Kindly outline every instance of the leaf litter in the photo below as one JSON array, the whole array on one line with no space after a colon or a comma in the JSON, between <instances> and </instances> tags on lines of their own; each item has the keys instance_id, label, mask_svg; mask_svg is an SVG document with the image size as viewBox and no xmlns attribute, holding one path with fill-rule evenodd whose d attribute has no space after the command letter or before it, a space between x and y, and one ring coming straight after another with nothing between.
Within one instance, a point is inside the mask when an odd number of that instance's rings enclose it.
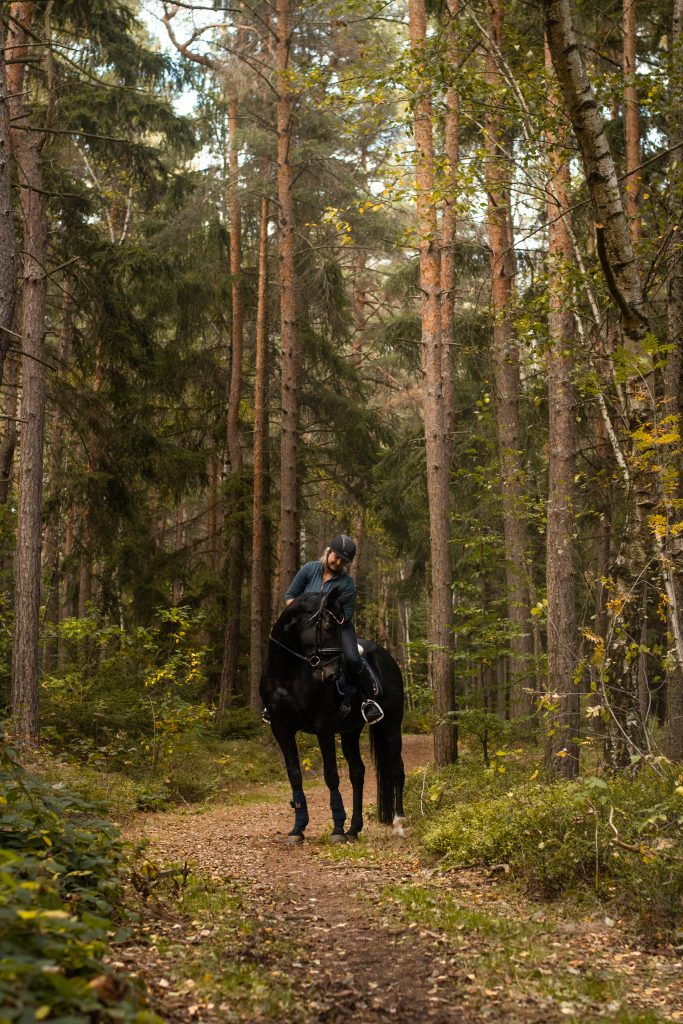
<instances>
[{"instance_id":1,"label":"leaf litter","mask_svg":"<svg viewBox=\"0 0 683 1024\"><path fill-rule=\"evenodd\" d=\"M625 1024L683 1021L683 992L679 959L673 949L651 951L637 947L622 922L597 918L557 920L486 871L439 872L421 856L415 843L393 839L386 828L366 819L366 837L355 847L329 848L328 795L324 785L308 783L310 822L307 841L299 848L285 845L291 817L286 784L270 789L267 800L163 813L138 814L127 826L128 839L146 844L146 855L160 865L187 863L207 895L223 894L214 905L186 908L182 896L153 892L141 905L140 933L135 941L116 949L117 963L140 975L152 991L156 1010L169 1022L265 1021L285 1018L293 1024L384 1024L458 1024L614 1021ZM464 926L451 933L440 930L438 920L415 921L386 893L417 885L429 892L437 908L441 899L455 899L461 906L482 909L507 925L507 942ZM417 769L431 760L431 737L406 736L404 751L407 770ZM524 928L531 921L537 933L527 949ZM508 935L518 921L519 941ZM569 996L563 980L578 987Z\"/></svg>"}]
</instances>

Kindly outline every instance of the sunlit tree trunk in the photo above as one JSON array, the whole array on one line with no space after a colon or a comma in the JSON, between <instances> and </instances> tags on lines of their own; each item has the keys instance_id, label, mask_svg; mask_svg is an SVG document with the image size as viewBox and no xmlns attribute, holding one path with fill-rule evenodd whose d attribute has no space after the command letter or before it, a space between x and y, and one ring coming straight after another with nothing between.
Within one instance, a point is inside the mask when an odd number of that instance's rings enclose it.
<instances>
[{"instance_id":1,"label":"sunlit tree trunk","mask_svg":"<svg viewBox=\"0 0 683 1024\"><path fill-rule=\"evenodd\" d=\"M259 685L263 659L263 626L269 610L265 584L269 567L267 557L268 551L266 513L266 470L268 455L268 343L267 318L269 201L263 196L260 205L257 302L255 342L255 368L252 529L251 596L250 653L250 705L254 711L260 710Z\"/></svg>"},{"instance_id":2,"label":"sunlit tree trunk","mask_svg":"<svg viewBox=\"0 0 683 1024\"><path fill-rule=\"evenodd\" d=\"M444 171L446 194L444 202L441 228L440 311L441 353L443 401L446 433L450 436L454 430L455 416L455 368L453 331L455 306L457 222L455 176L459 160L459 140L460 134L458 93L454 86L447 88L445 99L444 150L445 162ZM459 60L457 28L460 0L449 0L446 27L449 65L456 70Z\"/></svg>"},{"instance_id":3,"label":"sunlit tree trunk","mask_svg":"<svg viewBox=\"0 0 683 1024\"><path fill-rule=\"evenodd\" d=\"M579 681L577 677L578 649L574 555L574 478L576 470L576 434L572 375L574 363L574 318L566 285L572 260L572 247L566 219L570 217L570 176L567 155L569 148L568 134L547 131L546 146L550 173L547 191L548 242L548 289L549 297L547 362L549 422L549 490L546 537L547 623L547 645L549 709L545 743L545 762L548 769L569 778L578 775L580 750L578 743L580 720ZM557 107L557 94L552 90L548 96L551 111ZM552 62L546 45L546 68L552 77Z\"/></svg>"},{"instance_id":4,"label":"sunlit tree trunk","mask_svg":"<svg viewBox=\"0 0 683 1024\"><path fill-rule=\"evenodd\" d=\"M12 712L14 732L20 745L35 745L40 739L39 701L39 620L41 561L43 462L46 393L45 370L45 349L48 248L48 233L43 176L42 155L45 133L31 130L25 104L25 63L20 63L10 89L11 141L20 187L19 194L23 223L23 285L21 310L22 384L18 520L15 571L15 632L12 659ZM34 40L31 31L35 5L21 2L12 4L7 45L13 60L24 61Z\"/></svg>"},{"instance_id":5,"label":"sunlit tree trunk","mask_svg":"<svg viewBox=\"0 0 683 1024\"><path fill-rule=\"evenodd\" d=\"M495 96L502 84L496 53L503 50L503 0L489 0L489 35L494 46L488 46L486 57L486 80L491 90L490 110L485 123L486 159L485 163L488 203L487 226L490 254L493 325L492 354L495 390L495 405L502 489L507 609L512 629L510 665L510 710L513 717L531 715L532 700L528 690L532 672L532 640L529 627L528 546L525 507L525 478L519 417L519 353L513 331L514 254L510 202L510 178L512 170L503 145L503 127Z\"/></svg>"},{"instance_id":6,"label":"sunlit tree trunk","mask_svg":"<svg viewBox=\"0 0 683 1024\"><path fill-rule=\"evenodd\" d=\"M280 606L285 590L298 568L297 461L299 414L299 381L301 357L296 310L295 227L292 156L292 128L293 106L292 86L289 80L291 36L289 0L276 0L277 144L278 210L278 254L280 301L281 389L280 502L278 557L278 580L275 600Z\"/></svg>"},{"instance_id":7,"label":"sunlit tree trunk","mask_svg":"<svg viewBox=\"0 0 683 1024\"><path fill-rule=\"evenodd\" d=\"M420 286L422 293L422 354L424 426L430 530L430 563L431 567L430 612L431 675L435 712L434 751L437 764L446 765L457 759L457 732L453 717L455 706L454 677L452 653L453 641L452 585L450 548L449 485L450 456L447 443L442 385L442 355L440 311L440 263L436 224L436 209L432 196L434 188L434 162L431 99L428 80L425 76L414 102L414 135L416 147L416 191L420 260ZM426 43L426 16L424 0L409 0L409 35L412 54L418 66Z\"/></svg>"}]
</instances>

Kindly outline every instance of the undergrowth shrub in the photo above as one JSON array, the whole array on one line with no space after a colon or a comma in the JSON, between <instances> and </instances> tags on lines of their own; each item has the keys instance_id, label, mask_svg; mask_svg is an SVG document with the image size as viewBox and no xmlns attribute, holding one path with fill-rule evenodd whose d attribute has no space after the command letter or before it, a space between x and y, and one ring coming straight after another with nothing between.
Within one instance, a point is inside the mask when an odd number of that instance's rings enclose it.
<instances>
[{"instance_id":1,"label":"undergrowth shrub","mask_svg":"<svg viewBox=\"0 0 683 1024\"><path fill-rule=\"evenodd\" d=\"M672 772L661 766L657 773L647 766L637 776L610 779L591 775L575 782L526 781L498 795L462 801L430 815L423 825L422 841L428 850L453 865L506 864L537 896L550 897L587 886L600 897L616 901L634 914L643 932L670 936L681 919L681 899L683 895L683 788Z\"/></svg>"},{"instance_id":2,"label":"undergrowth shrub","mask_svg":"<svg viewBox=\"0 0 683 1024\"><path fill-rule=\"evenodd\" d=\"M62 788L51 786L22 770L0 738L0 931L3 957L0 961L0 1022L28 1023L40 1020L121 1022L160 1024L160 1018L141 1006L142 993L126 979L110 979L101 959L107 948L107 936L115 934L121 909L122 847L114 827L100 817L92 804Z\"/></svg>"}]
</instances>

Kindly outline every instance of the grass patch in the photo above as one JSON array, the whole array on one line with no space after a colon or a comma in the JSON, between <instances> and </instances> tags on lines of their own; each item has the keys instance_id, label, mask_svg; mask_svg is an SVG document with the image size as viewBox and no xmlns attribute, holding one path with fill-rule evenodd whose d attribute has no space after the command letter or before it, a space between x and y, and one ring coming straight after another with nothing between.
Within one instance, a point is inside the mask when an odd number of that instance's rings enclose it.
<instances>
[{"instance_id":1,"label":"grass patch","mask_svg":"<svg viewBox=\"0 0 683 1024\"><path fill-rule=\"evenodd\" d=\"M275 939L273 929L253 912L249 906L246 888L234 880L218 880L196 873L176 896L176 909L184 916L185 928L164 927L163 912L159 929L152 937L153 944L164 960L177 988L192 992L192 999L199 1008L212 1006L225 1013L239 1014L242 1019L287 1019L293 1022L302 1019L299 1004L288 976L279 966L288 951L282 942Z\"/></svg>"},{"instance_id":2,"label":"grass patch","mask_svg":"<svg viewBox=\"0 0 683 1024\"><path fill-rule=\"evenodd\" d=\"M274 782L287 781L279 748L266 736L250 739L221 739L214 734L201 737L186 737L179 739L162 770L152 771L136 761L124 769L110 770L99 758L96 762L42 752L36 759L32 768L50 783L67 785L70 789L106 807L109 814L117 820L122 820L136 811L161 811L176 805L197 804L212 800L243 802L260 798Z\"/></svg>"},{"instance_id":3,"label":"grass patch","mask_svg":"<svg viewBox=\"0 0 683 1024\"><path fill-rule=\"evenodd\" d=\"M493 991L514 1000L517 993L521 999L532 997L542 1003L552 1002L556 1012L572 1024L595 1024L608 1021L612 1024L662 1024L663 1019L656 1011L630 1010L624 1004L632 1001L638 990L629 974L620 972L618 961L612 970L601 964L590 966L591 952L587 950L581 955L584 961L581 971L571 967L562 958L571 960L572 953L550 941L558 938L554 922L539 923L472 907L470 893L457 895L432 887L411 884L389 886L382 893L382 905L410 927L420 927L439 934L452 946L451 956L456 959L468 978L478 989L483 1003L489 1003Z\"/></svg>"}]
</instances>

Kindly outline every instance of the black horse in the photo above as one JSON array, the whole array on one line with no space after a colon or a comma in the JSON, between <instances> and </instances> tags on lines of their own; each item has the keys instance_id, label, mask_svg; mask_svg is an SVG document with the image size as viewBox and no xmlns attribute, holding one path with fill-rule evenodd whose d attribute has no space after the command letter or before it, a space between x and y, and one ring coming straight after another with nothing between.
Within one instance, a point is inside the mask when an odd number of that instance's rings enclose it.
<instances>
[{"instance_id":1,"label":"black horse","mask_svg":"<svg viewBox=\"0 0 683 1024\"><path fill-rule=\"evenodd\" d=\"M268 656L260 684L261 699L269 711L273 733L282 750L292 791L295 822L287 842L301 844L309 820L295 733L302 731L316 735L322 753L325 781L329 789L333 825L332 842L355 840L363 827L363 789L365 768L360 751L360 737L365 723L360 711L361 697L351 690L342 696L338 682L342 674L341 630L343 611L338 599L337 587L333 587L327 594L306 593L285 609L271 631ZM385 714L383 720L370 727L371 748L377 776L378 816L380 822L393 825L395 834L403 835L403 799L404 769L401 754L401 724L403 713L403 684L400 668L390 654L378 644L362 641L364 653L381 684L380 702ZM349 830L344 832L346 815L339 787L335 740L336 733L341 734L342 751L348 763L353 793L353 809Z\"/></svg>"}]
</instances>

